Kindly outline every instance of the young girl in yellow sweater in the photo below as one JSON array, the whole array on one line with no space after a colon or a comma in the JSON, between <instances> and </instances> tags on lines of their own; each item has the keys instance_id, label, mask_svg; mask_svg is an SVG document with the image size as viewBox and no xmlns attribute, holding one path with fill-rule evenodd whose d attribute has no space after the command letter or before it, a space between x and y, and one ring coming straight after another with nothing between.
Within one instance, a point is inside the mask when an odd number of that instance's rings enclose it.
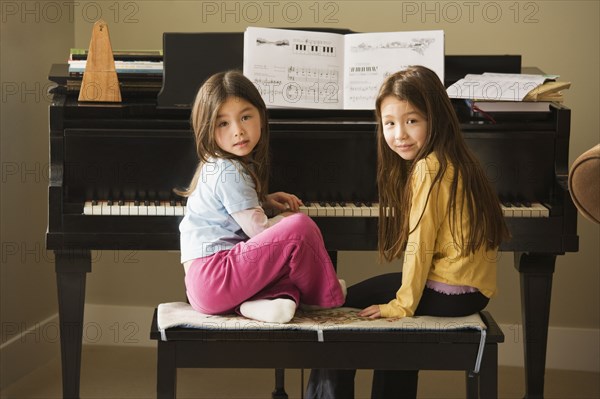
<instances>
[{"instance_id":1,"label":"young girl in yellow sweater","mask_svg":"<svg viewBox=\"0 0 600 399\"><path fill-rule=\"evenodd\" d=\"M496 291L496 264L498 247L509 235L496 193L489 183L481 166L465 142L453 107L442 83L434 72L422 66L414 66L389 76L381 87L376 103L378 164L377 176L380 209L379 226L379 254L388 261L404 256L402 272L377 276L349 288L345 306L361 308L359 315L370 318L390 317L397 318L421 315L452 317L470 315L483 309ZM354 397L354 370L338 371L313 370L307 397L348 399ZM372 398L416 398L418 371L374 371Z\"/></svg>"}]
</instances>

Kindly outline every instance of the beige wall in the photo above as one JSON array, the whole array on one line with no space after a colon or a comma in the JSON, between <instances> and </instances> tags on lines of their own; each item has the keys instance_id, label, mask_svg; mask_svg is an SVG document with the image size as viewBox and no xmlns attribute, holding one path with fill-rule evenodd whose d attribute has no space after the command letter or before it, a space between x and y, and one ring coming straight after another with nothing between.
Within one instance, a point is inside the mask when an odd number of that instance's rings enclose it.
<instances>
[{"instance_id":1,"label":"beige wall","mask_svg":"<svg viewBox=\"0 0 600 399\"><path fill-rule=\"evenodd\" d=\"M537 1L515 2L325 1L268 2L174 1L68 2L2 1L1 68L2 97L1 124L2 183L1 204L2 259L1 280L2 343L14 336L14 328L30 327L55 313L57 305L52 255L43 250L47 216L48 101L45 91L47 73L51 64L65 61L70 47L88 47L92 22L101 14L108 23L114 49L153 49L162 47L161 36L163 31L243 31L246 26L348 28L359 32L440 29L445 30L446 54L522 54L524 66L536 66L574 84L566 93L566 105L572 108L570 163L580 153L600 141L599 106L600 3L596 1ZM102 251L94 254L93 272L88 277L87 303L151 306L161 302L183 299L182 273L176 253ZM550 324L554 326L599 329L600 282L599 227L579 217L580 252L559 257L555 274ZM509 324L521 323L518 276L512 265L512 253L503 253L499 269L499 294L489 307L499 322ZM391 270L398 265L376 266L374 253L347 253L340 253L340 272L351 284L370 274ZM7 364L2 363L2 373L6 372Z\"/></svg>"},{"instance_id":2,"label":"beige wall","mask_svg":"<svg viewBox=\"0 0 600 399\"><path fill-rule=\"evenodd\" d=\"M1 87L0 110L1 189L0 194L0 316L1 345L0 350L0 387L47 359L48 355L58 354L55 330L36 331L35 326L57 312L56 288L52 254L45 251L45 234L47 222L48 154L48 71L51 63L64 62L68 49L74 42L74 18L57 18L47 9L49 19L45 20L36 9L35 2L29 2L31 13L26 15L14 14L20 7L19 3L2 1L1 6L0 61L0 83ZM31 328L33 333L23 336L17 335ZM12 339L13 345L7 345Z\"/></svg>"}]
</instances>

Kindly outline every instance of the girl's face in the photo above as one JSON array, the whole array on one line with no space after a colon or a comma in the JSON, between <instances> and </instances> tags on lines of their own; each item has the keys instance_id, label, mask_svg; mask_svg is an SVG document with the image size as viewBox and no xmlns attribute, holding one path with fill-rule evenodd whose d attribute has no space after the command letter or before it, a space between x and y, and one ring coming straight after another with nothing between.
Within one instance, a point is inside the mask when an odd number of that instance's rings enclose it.
<instances>
[{"instance_id":1,"label":"girl's face","mask_svg":"<svg viewBox=\"0 0 600 399\"><path fill-rule=\"evenodd\" d=\"M215 136L216 142L220 149L240 157L248 156L259 142L261 135L261 120L259 110L249 102L239 97L231 96L221 105L216 119L215 132Z\"/></svg>"},{"instance_id":2,"label":"girl's face","mask_svg":"<svg viewBox=\"0 0 600 399\"><path fill-rule=\"evenodd\" d=\"M384 138L389 147L396 153L405 160L413 160L424 144L427 134L427 119L414 107L408 102L391 95L384 98L380 107Z\"/></svg>"}]
</instances>

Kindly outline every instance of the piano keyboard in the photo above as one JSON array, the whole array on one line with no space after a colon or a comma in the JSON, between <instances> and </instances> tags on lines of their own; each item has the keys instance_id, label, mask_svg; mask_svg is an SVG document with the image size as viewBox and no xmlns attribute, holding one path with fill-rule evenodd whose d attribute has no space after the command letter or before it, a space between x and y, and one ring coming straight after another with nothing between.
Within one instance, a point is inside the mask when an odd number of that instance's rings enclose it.
<instances>
[{"instance_id":1,"label":"piano keyboard","mask_svg":"<svg viewBox=\"0 0 600 399\"><path fill-rule=\"evenodd\" d=\"M546 218L550 216L549 208L540 203L533 203L524 205L522 204L506 204L502 203L501 206L504 217L525 218L535 218L544 217Z\"/></svg>"},{"instance_id":2,"label":"piano keyboard","mask_svg":"<svg viewBox=\"0 0 600 399\"><path fill-rule=\"evenodd\" d=\"M85 201L84 206L84 215L111 216L183 216L185 213L185 205L180 201Z\"/></svg>"},{"instance_id":3,"label":"piano keyboard","mask_svg":"<svg viewBox=\"0 0 600 399\"><path fill-rule=\"evenodd\" d=\"M185 212L185 205L180 201L85 201L83 215L110 216L183 216ZM379 207L377 203L372 204L356 203L339 203L315 202L300 207L300 212L312 217L379 217ZM528 218L549 217L549 209L540 203L533 203L525 205L501 204L502 212L505 217Z\"/></svg>"}]
</instances>

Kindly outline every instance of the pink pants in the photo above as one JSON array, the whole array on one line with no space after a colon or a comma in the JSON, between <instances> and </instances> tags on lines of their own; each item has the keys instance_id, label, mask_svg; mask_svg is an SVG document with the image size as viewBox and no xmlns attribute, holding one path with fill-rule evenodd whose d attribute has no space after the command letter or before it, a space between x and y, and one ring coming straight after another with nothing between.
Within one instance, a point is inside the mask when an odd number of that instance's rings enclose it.
<instances>
[{"instance_id":1,"label":"pink pants","mask_svg":"<svg viewBox=\"0 0 600 399\"><path fill-rule=\"evenodd\" d=\"M193 308L205 314L221 314L235 312L243 302L250 300L288 297L299 303L330 308L343 305L344 299L343 294L330 258L324 246L322 235L315 223L308 216L299 213L285 218L278 223L247 241L238 243L230 250L217 252L213 255L196 259L190 267L185 277L185 282L188 298Z\"/></svg>"}]
</instances>

